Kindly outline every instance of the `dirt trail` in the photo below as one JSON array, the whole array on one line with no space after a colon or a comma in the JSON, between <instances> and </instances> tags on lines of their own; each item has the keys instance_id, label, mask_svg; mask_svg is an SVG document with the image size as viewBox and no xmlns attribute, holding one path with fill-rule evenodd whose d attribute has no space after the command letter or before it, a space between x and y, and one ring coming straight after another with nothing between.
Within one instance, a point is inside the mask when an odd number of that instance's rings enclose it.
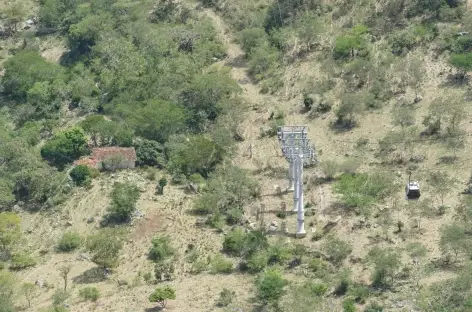
<instances>
[{"instance_id":1,"label":"dirt trail","mask_svg":"<svg viewBox=\"0 0 472 312\"><path fill-rule=\"evenodd\" d=\"M228 26L219 15L210 9L204 9L202 13L211 19L220 39L225 45L227 49L227 58L219 62L217 65L231 67L230 74L242 89L242 97L248 106L247 112L243 121L240 126L242 133L246 140L240 147L240 152L234 161L245 168L251 165L240 158L247 154L247 151L251 143L254 147L254 153L257 150L265 150L273 145L277 141L273 139L267 140L260 140L256 141L260 133L260 128L267 124L270 113L280 106L279 101L275 96L261 93L260 87L254 83L248 73L249 68L245 58L245 54L239 45L235 43L234 36Z\"/></svg>"}]
</instances>

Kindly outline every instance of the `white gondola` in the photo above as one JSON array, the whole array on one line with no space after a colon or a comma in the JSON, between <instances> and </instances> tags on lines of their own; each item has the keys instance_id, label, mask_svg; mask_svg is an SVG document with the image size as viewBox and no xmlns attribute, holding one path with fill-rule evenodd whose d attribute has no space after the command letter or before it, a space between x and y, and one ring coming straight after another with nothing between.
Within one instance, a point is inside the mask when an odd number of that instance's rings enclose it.
<instances>
[{"instance_id":1,"label":"white gondola","mask_svg":"<svg viewBox=\"0 0 472 312\"><path fill-rule=\"evenodd\" d=\"M421 196L420 187L419 183L415 181L410 181L410 178L405 188L405 193L407 201L408 200L417 200Z\"/></svg>"}]
</instances>

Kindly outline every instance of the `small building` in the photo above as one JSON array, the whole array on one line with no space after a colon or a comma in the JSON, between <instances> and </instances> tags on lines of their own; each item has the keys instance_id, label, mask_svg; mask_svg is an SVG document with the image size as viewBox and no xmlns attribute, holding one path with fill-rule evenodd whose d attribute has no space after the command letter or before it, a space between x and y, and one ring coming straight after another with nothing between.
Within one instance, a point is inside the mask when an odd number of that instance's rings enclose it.
<instances>
[{"instance_id":1,"label":"small building","mask_svg":"<svg viewBox=\"0 0 472 312\"><path fill-rule=\"evenodd\" d=\"M127 148L123 147L102 147L100 148L92 148L92 154L86 157L84 157L74 162L74 165L84 165L101 170L102 169L106 169L110 170L131 168L135 168L136 156L136 150L132 147ZM110 168L105 168L108 166Z\"/></svg>"}]
</instances>

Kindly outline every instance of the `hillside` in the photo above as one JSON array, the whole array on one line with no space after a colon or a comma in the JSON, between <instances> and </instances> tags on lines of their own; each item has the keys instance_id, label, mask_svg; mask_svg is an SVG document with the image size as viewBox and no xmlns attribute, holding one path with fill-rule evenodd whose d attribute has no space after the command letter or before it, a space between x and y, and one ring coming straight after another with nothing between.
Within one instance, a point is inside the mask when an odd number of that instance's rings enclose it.
<instances>
[{"instance_id":1,"label":"hillside","mask_svg":"<svg viewBox=\"0 0 472 312\"><path fill-rule=\"evenodd\" d=\"M456 0L355 1L339 0L275 0L238 1L216 0L131 0L109 1L0 1L0 281L0 311L395 311L466 312L472 308L472 273L470 264L472 191L470 184L472 168L470 75L472 67L472 2ZM303 125L309 128L309 137L316 150L318 164L305 168L304 185L306 238L295 238L297 215L281 211L292 209L293 195L285 190L289 165L282 155L275 131L279 125ZM121 155L105 159L102 170L73 164L97 148L132 147L136 150L136 168L120 169ZM421 197L417 201L405 199L405 186L410 176L421 185Z\"/></svg>"}]
</instances>

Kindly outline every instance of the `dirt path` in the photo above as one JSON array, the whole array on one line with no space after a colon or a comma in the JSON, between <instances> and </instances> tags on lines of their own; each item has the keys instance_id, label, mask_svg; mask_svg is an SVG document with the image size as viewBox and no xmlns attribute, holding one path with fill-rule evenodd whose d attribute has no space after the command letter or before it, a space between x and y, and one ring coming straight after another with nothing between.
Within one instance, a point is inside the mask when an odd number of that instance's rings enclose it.
<instances>
[{"instance_id":1,"label":"dirt path","mask_svg":"<svg viewBox=\"0 0 472 312\"><path fill-rule=\"evenodd\" d=\"M267 148L273 149L274 142L277 143L275 139L265 140L258 139L260 132L260 128L267 125L270 113L280 106L279 101L274 95L262 94L259 86L253 82L248 72L249 68L245 57L245 53L235 41L234 35L221 17L211 9L203 9L202 13L211 19L220 39L225 45L227 49L227 58L219 62L217 65L231 67L230 74L242 89L242 97L248 107L245 117L240 126L241 132L246 140L240 146L240 151L236 157L235 162L242 167L251 168L251 164L240 157L246 157L248 149L252 144L254 155L259 151L267 151Z\"/></svg>"}]
</instances>

